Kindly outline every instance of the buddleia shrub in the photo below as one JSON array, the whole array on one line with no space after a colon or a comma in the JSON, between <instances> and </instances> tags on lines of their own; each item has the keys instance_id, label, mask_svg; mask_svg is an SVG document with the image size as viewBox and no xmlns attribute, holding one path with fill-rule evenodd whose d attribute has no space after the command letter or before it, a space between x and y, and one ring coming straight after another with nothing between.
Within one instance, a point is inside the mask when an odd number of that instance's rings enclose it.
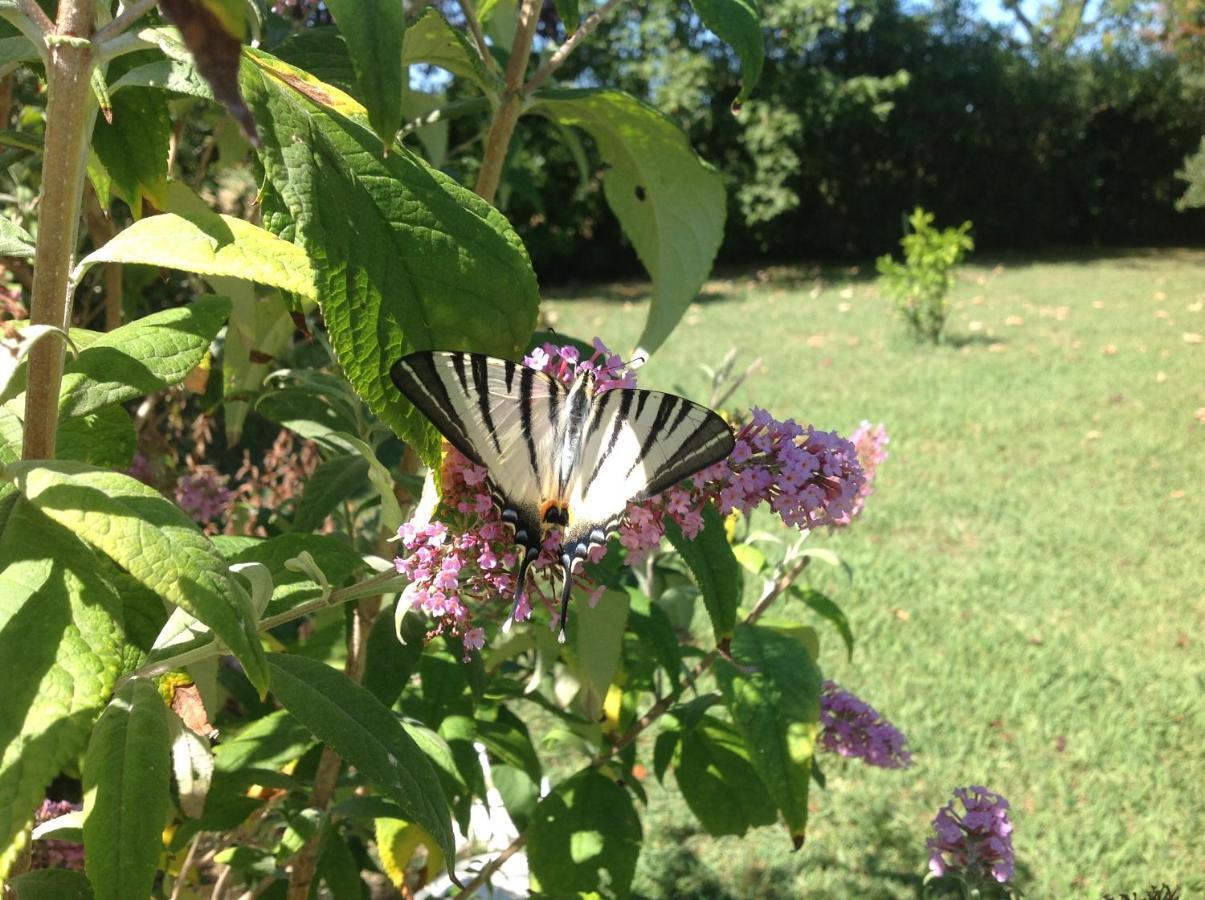
<instances>
[{"instance_id":1,"label":"buddleia shrub","mask_svg":"<svg viewBox=\"0 0 1205 900\"><path fill-rule=\"evenodd\" d=\"M948 312L948 294L954 282L953 270L974 247L970 220L955 228L937 229L934 225L934 215L918 206L908 219L908 231L900 241L904 254L904 261L900 263L887 254L879 258L876 265L883 292L891 298L912 337L919 342L926 341L936 344L941 340Z\"/></svg>"}]
</instances>

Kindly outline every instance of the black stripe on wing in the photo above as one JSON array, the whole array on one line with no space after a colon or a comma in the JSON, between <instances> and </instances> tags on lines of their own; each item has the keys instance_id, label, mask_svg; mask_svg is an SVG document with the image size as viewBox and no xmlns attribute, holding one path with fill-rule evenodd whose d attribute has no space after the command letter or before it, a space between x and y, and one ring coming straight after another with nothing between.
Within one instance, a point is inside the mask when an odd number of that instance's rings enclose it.
<instances>
[{"instance_id":1,"label":"black stripe on wing","mask_svg":"<svg viewBox=\"0 0 1205 900\"><path fill-rule=\"evenodd\" d=\"M643 462L659 436L666 441L676 440L674 435L680 428L689 427L686 421L691 412L702 413L702 421L679 444L671 456L650 475L649 483L639 497L650 497L660 493L683 479L724 459L732 452L735 444L731 429L723 419L710 409L673 395L664 395L654 423L642 446L638 463ZM682 404L671 425L669 420L677 404Z\"/></svg>"},{"instance_id":2,"label":"black stripe on wing","mask_svg":"<svg viewBox=\"0 0 1205 900\"><path fill-rule=\"evenodd\" d=\"M442 376L433 351L420 351L406 355L392 366L390 372L391 380L404 397L423 413L444 437L465 456L479 466L486 466L470 438L469 433L448 392L448 387ZM463 356L455 353L452 357L454 366L459 361L457 377L463 377Z\"/></svg>"}]
</instances>

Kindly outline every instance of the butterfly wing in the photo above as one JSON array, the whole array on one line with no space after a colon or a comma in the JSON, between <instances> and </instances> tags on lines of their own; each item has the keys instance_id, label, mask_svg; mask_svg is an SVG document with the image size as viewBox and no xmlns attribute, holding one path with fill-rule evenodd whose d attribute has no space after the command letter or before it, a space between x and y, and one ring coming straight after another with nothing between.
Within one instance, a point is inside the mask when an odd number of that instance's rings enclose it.
<instances>
[{"instance_id":1,"label":"butterfly wing","mask_svg":"<svg viewBox=\"0 0 1205 900\"><path fill-rule=\"evenodd\" d=\"M617 527L629 502L658 494L683 479L729 456L735 444L730 428L714 411L674 395L654 391L618 389L597 394L591 407L569 503L570 522L562 551L583 558L591 545L602 543Z\"/></svg>"},{"instance_id":2,"label":"butterfly wing","mask_svg":"<svg viewBox=\"0 0 1205 900\"><path fill-rule=\"evenodd\" d=\"M406 355L391 368L391 379L400 392L424 414L453 446L474 463L487 469L490 489L505 521L515 527L516 542L526 547L533 560L541 544L541 504L553 494L555 479L552 462L558 443L558 426L566 389L548 375L513 362L470 353L422 351Z\"/></svg>"}]
</instances>

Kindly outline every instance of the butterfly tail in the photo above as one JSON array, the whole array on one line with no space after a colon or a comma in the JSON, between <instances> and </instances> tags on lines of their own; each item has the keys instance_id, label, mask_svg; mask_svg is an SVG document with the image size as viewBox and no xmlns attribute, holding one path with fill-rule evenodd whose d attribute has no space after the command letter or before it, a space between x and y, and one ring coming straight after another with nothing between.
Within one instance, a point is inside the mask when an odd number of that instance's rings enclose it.
<instances>
[{"instance_id":1,"label":"butterfly tail","mask_svg":"<svg viewBox=\"0 0 1205 900\"><path fill-rule=\"evenodd\" d=\"M566 640L566 630L569 602L573 586L572 566L575 560L571 554L565 553L562 558L562 562L564 573L564 581L562 589L560 609L560 626L558 638L558 642L563 644Z\"/></svg>"},{"instance_id":2,"label":"butterfly tail","mask_svg":"<svg viewBox=\"0 0 1205 900\"><path fill-rule=\"evenodd\" d=\"M525 553L519 564L516 580L515 598L511 614L502 627L504 633L508 632L513 622L517 620L520 608L526 596L527 576L529 570L539 553L539 549L535 547L527 547Z\"/></svg>"}]
</instances>

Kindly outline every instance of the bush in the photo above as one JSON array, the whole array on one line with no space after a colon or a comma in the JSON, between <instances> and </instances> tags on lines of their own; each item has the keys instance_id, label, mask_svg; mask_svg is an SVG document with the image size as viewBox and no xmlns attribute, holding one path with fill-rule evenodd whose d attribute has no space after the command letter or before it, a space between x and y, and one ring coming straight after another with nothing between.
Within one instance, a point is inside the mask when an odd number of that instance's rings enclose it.
<instances>
[{"instance_id":1,"label":"bush","mask_svg":"<svg viewBox=\"0 0 1205 900\"><path fill-rule=\"evenodd\" d=\"M877 260L877 269L881 276L884 290L892 299L915 339L939 343L944 327L947 311L947 295L953 284L952 270L973 247L970 220L957 227L939 231L933 224L935 216L918 206L907 221L911 230L900 241L906 260L900 264L886 254Z\"/></svg>"}]
</instances>

